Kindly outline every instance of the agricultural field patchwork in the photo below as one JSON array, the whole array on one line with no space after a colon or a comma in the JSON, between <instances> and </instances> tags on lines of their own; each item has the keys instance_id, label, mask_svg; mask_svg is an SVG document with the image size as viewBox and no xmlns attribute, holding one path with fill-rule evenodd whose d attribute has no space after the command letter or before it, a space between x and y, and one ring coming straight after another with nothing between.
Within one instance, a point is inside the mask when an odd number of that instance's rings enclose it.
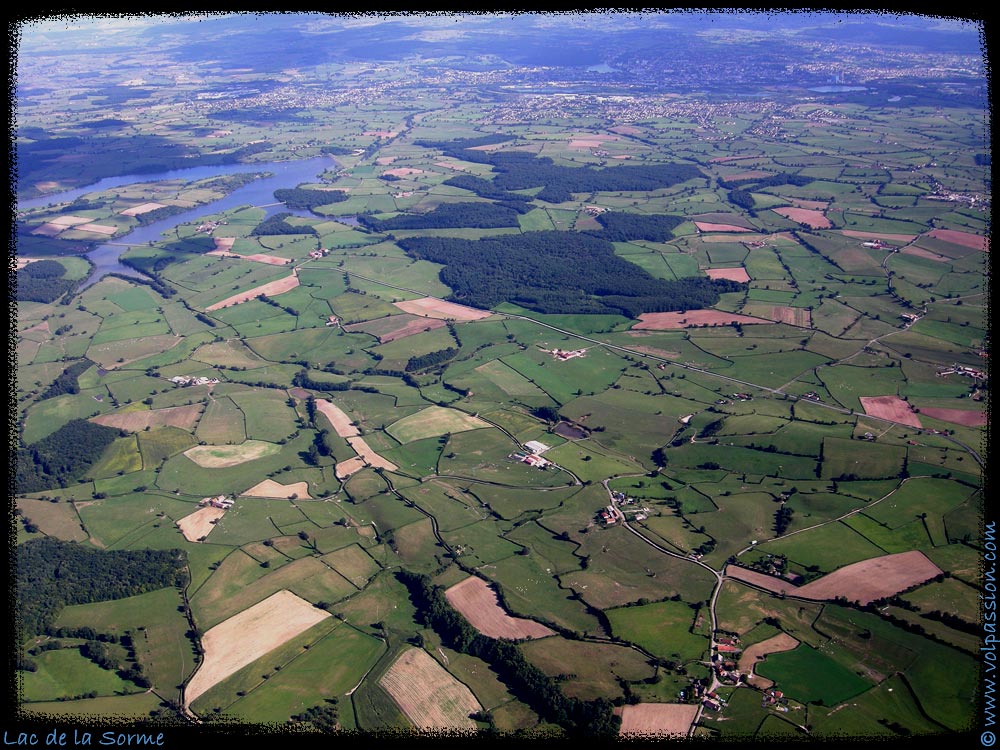
<instances>
[{"instance_id":1,"label":"agricultural field patchwork","mask_svg":"<svg viewBox=\"0 0 1000 750\"><path fill-rule=\"evenodd\" d=\"M509 739L935 739L947 743L976 726L988 516L990 148L985 132L986 74L976 25L952 19L823 13L768 17L617 12L567 16L351 18L328 14L190 18L25 25L19 45L13 414L17 422L13 502L19 707L29 717L124 715L144 723L266 724L308 734L511 735Z\"/></svg>"}]
</instances>

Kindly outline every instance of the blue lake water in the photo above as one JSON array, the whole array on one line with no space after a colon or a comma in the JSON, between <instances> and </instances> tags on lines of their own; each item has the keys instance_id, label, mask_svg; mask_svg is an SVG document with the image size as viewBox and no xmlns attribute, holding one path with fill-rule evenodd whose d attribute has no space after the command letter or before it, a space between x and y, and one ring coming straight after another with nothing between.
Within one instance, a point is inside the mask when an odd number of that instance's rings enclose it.
<instances>
[{"instance_id":1,"label":"blue lake water","mask_svg":"<svg viewBox=\"0 0 1000 750\"><path fill-rule=\"evenodd\" d=\"M271 174L241 187L222 198L136 229L130 233L98 246L85 255L95 266L91 276L78 288L83 289L111 272L141 278L145 275L120 263L119 256L128 246L145 244L161 240L164 233L183 223L195 220L200 217L243 206L264 207L266 217L279 212L288 212L303 216L313 216L307 211L291 211L282 204L276 202L273 193L277 188L292 188L304 183L315 182L319 175L338 164L332 157L316 157L297 161L195 167L152 174L118 176L101 180L89 186L33 199L18 202L18 211L71 201L83 195L132 184L176 179L190 181L224 175L257 172L266 172Z\"/></svg>"}]
</instances>

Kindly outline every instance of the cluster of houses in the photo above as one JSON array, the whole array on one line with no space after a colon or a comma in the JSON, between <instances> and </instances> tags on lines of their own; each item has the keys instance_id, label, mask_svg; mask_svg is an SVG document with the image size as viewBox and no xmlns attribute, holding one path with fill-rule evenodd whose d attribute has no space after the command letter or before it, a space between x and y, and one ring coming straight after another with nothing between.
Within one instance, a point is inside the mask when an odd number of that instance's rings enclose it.
<instances>
[{"instance_id":1,"label":"cluster of houses","mask_svg":"<svg viewBox=\"0 0 1000 750\"><path fill-rule=\"evenodd\" d=\"M225 494L219 496L203 498L199 503L199 506L207 506L227 510L233 507L234 503L234 500L226 498Z\"/></svg>"},{"instance_id":2,"label":"cluster of houses","mask_svg":"<svg viewBox=\"0 0 1000 750\"><path fill-rule=\"evenodd\" d=\"M319 259L325 256L329 253L328 249L320 247L316 250L311 251L308 253L309 257L315 259Z\"/></svg>"},{"instance_id":3,"label":"cluster of houses","mask_svg":"<svg viewBox=\"0 0 1000 750\"><path fill-rule=\"evenodd\" d=\"M731 398L742 402L749 401L753 400L753 396L749 393L738 393L732 394Z\"/></svg>"},{"instance_id":4,"label":"cluster of houses","mask_svg":"<svg viewBox=\"0 0 1000 750\"><path fill-rule=\"evenodd\" d=\"M898 316L908 324L912 323L919 319L919 315L911 313L902 313Z\"/></svg>"},{"instance_id":5,"label":"cluster of houses","mask_svg":"<svg viewBox=\"0 0 1000 750\"><path fill-rule=\"evenodd\" d=\"M943 376L951 374L957 374L963 376L970 377L977 380L986 380L986 375L983 371L970 367L962 365L956 363L950 368L944 370L937 373L938 376Z\"/></svg>"},{"instance_id":6,"label":"cluster of houses","mask_svg":"<svg viewBox=\"0 0 1000 750\"><path fill-rule=\"evenodd\" d=\"M207 221L199 225L196 230L197 233L211 233L219 226L228 224L227 220L221 220L219 221Z\"/></svg>"},{"instance_id":7,"label":"cluster of houses","mask_svg":"<svg viewBox=\"0 0 1000 750\"><path fill-rule=\"evenodd\" d=\"M782 691L772 688L764 691L762 697L762 708L771 707L780 712L787 712L789 709L787 705L788 701L785 697Z\"/></svg>"},{"instance_id":8,"label":"cluster of houses","mask_svg":"<svg viewBox=\"0 0 1000 750\"><path fill-rule=\"evenodd\" d=\"M713 691L709 691L704 694L701 701L703 706L709 709L717 712L727 705L726 701Z\"/></svg>"},{"instance_id":9,"label":"cluster of houses","mask_svg":"<svg viewBox=\"0 0 1000 750\"><path fill-rule=\"evenodd\" d=\"M889 247L879 239L873 239L875 240L868 241L861 243L863 247L874 249L884 249Z\"/></svg>"},{"instance_id":10,"label":"cluster of houses","mask_svg":"<svg viewBox=\"0 0 1000 750\"><path fill-rule=\"evenodd\" d=\"M174 384L182 386L192 386L212 384L216 384L220 382L218 378L210 378L202 376L175 376L168 379Z\"/></svg>"},{"instance_id":11,"label":"cluster of houses","mask_svg":"<svg viewBox=\"0 0 1000 750\"><path fill-rule=\"evenodd\" d=\"M617 522L620 512L611 503L609 505L599 511L599 516L602 522L606 525L612 525Z\"/></svg>"},{"instance_id":12,"label":"cluster of houses","mask_svg":"<svg viewBox=\"0 0 1000 750\"><path fill-rule=\"evenodd\" d=\"M562 350L557 348L548 351L556 359L560 361L565 361L572 358L585 356L586 349L572 350Z\"/></svg>"},{"instance_id":13,"label":"cluster of houses","mask_svg":"<svg viewBox=\"0 0 1000 750\"><path fill-rule=\"evenodd\" d=\"M802 395L802 399L803 398L815 401L822 401L821 397L814 391L808 391Z\"/></svg>"},{"instance_id":14,"label":"cluster of houses","mask_svg":"<svg viewBox=\"0 0 1000 750\"><path fill-rule=\"evenodd\" d=\"M739 639L734 636L723 635L716 638L715 652L712 657L712 666L719 681L725 684L735 685L739 683L742 675L738 668L737 659L742 650L739 644Z\"/></svg>"}]
</instances>

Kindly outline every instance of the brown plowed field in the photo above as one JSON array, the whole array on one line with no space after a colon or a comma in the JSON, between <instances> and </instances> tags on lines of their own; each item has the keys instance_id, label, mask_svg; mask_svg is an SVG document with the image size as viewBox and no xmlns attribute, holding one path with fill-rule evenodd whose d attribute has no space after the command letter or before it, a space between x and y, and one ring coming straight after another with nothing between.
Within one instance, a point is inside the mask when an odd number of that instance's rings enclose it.
<instances>
[{"instance_id":1,"label":"brown plowed field","mask_svg":"<svg viewBox=\"0 0 1000 750\"><path fill-rule=\"evenodd\" d=\"M427 318L410 314L403 314L344 326L344 330L349 332L360 331L376 336L380 343L386 343L430 330L445 326L447 321L437 318Z\"/></svg>"},{"instance_id":2,"label":"brown plowed field","mask_svg":"<svg viewBox=\"0 0 1000 750\"><path fill-rule=\"evenodd\" d=\"M360 433L357 427L352 424L353 420L345 412L328 400L324 399L316 399L315 402L316 407L330 422L337 435L341 437L351 437L358 436Z\"/></svg>"},{"instance_id":3,"label":"brown plowed field","mask_svg":"<svg viewBox=\"0 0 1000 750\"><path fill-rule=\"evenodd\" d=\"M189 706L198 697L214 685L331 615L287 590L281 590L264 600L208 630L203 637L201 643L204 655L201 665L184 690L184 705Z\"/></svg>"},{"instance_id":4,"label":"brown plowed field","mask_svg":"<svg viewBox=\"0 0 1000 750\"><path fill-rule=\"evenodd\" d=\"M748 228L734 225L702 222L695 221L695 225L700 232L748 232L755 231Z\"/></svg>"},{"instance_id":5,"label":"brown plowed field","mask_svg":"<svg viewBox=\"0 0 1000 750\"><path fill-rule=\"evenodd\" d=\"M859 397L866 414L919 428L923 427L918 416L912 412L908 403L894 395L872 397Z\"/></svg>"},{"instance_id":6,"label":"brown plowed field","mask_svg":"<svg viewBox=\"0 0 1000 750\"><path fill-rule=\"evenodd\" d=\"M931 579L943 572L921 552L915 550L907 552L882 556L850 564L799 588L796 594L810 599L823 600L832 599L837 596L843 596L852 601L857 601L864 605L874 600L891 596L901 591Z\"/></svg>"},{"instance_id":7,"label":"brown plowed field","mask_svg":"<svg viewBox=\"0 0 1000 750\"><path fill-rule=\"evenodd\" d=\"M463 321L478 320L491 316L492 312L477 309L431 297L426 297L421 299L392 303L398 308L406 312L433 318L452 319Z\"/></svg>"},{"instance_id":8,"label":"brown plowed field","mask_svg":"<svg viewBox=\"0 0 1000 750\"><path fill-rule=\"evenodd\" d=\"M470 576L464 580L452 586L445 591L446 598L479 632L488 637L511 639L540 638L555 634L552 630L541 624L528 619L511 617L500 605L496 593L481 579L475 576Z\"/></svg>"},{"instance_id":9,"label":"brown plowed field","mask_svg":"<svg viewBox=\"0 0 1000 750\"><path fill-rule=\"evenodd\" d=\"M207 307L205 311L211 311L237 304L253 299L262 294L272 297L291 290L299 285L299 278L293 272L291 276L268 283L222 300Z\"/></svg>"},{"instance_id":10,"label":"brown plowed field","mask_svg":"<svg viewBox=\"0 0 1000 750\"><path fill-rule=\"evenodd\" d=\"M220 237L218 238L214 238L215 248L217 250L230 250L235 243L236 237Z\"/></svg>"},{"instance_id":11,"label":"brown plowed field","mask_svg":"<svg viewBox=\"0 0 1000 750\"><path fill-rule=\"evenodd\" d=\"M832 227L832 224L821 211L803 208L791 207L777 207L772 209L776 213L786 218L806 225L812 228L820 229Z\"/></svg>"},{"instance_id":12,"label":"brown plowed field","mask_svg":"<svg viewBox=\"0 0 1000 750\"><path fill-rule=\"evenodd\" d=\"M286 498L293 494L297 495L299 499L311 499L308 493L308 483L304 481L290 484L282 484L270 479L265 479L242 493L243 496L274 498Z\"/></svg>"},{"instance_id":13,"label":"brown plowed field","mask_svg":"<svg viewBox=\"0 0 1000 750\"><path fill-rule=\"evenodd\" d=\"M988 251L989 247L988 238L972 233L957 230L939 229L934 229L928 233L928 236L965 247L984 251Z\"/></svg>"},{"instance_id":14,"label":"brown plowed field","mask_svg":"<svg viewBox=\"0 0 1000 750\"><path fill-rule=\"evenodd\" d=\"M942 408L921 408L921 413L929 417L965 426L976 427L986 426L987 422L987 416L985 412L981 410L973 410Z\"/></svg>"},{"instance_id":15,"label":"brown plowed field","mask_svg":"<svg viewBox=\"0 0 1000 750\"><path fill-rule=\"evenodd\" d=\"M695 310L684 312L641 313L639 322L633 326L633 330L665 330L691 328L703 325L715 326L724 325L729 325L736 322L743 324L771 324L769 320L742 315L711 310Z\"/></svg>"},{"instance_id":16,"label":"brown plowed field","mask_svg":"<svg viewBox=\"0 0 1000 750\"><path fill-rule=\"evenodd\" d=\"M799 645L799 641L786 633L782 632L766 640L748 647L742 653L739 660L738 668L741 673L751 675L748 680L752 686L762 690L769 688L773 685L773 681L753 674L755 664L771 653L778 653L792 650Z\"/></svg>"},{"instance_id":17,"label":"brown plowed field","mask_svg":"<svg viewBox=\"0 0 1000 750\"><path fill-rule=\"evenodd\" d=\"M951 259L945 256L920 247L910 246L901 250L902 253L941 262L941 261L950 262Z\"/></svg>"},{"instance_id":18,"label":"brown plowed field","mask_svg":"<svg viewBox=\"0 0 1000 750\"><path fill-rule=\"evenodd\" d=\"M771 316L773 320L795 326L807 328L811 328L811 314L808 309L785 306L773 306L771 309Z\"/></svg>"},{"instance_id":19,"label":"brown plowed field","mask_svg":"<svg viewBox=\"0 0 1000 750\"><path fill-rule=\"evenodd\" d=\"M619 736L654 737L664 737L668 736L681 737L687 736L698 710L698 705L659 703L641 703L613 709L621 718L622 722L619 732Z\"/></svg>"},{"instance_id":20,"label":"brown plowed field","mask_svg":"<svg viewBox=\"0 0 1000 750\"><path fill-rule=\"evenodd\" d=\"M786 580L736 566L728 566L725 573L728 577L748 583L775 593L782 593L816 601L831 600L841 595L851 601L857 601L864 605L877 599L888 597L939 575L942 571L920 551L910 551L872 558L848 565L803 586L798 587Z\"/></svg>"},{"instance_id":21,"label":"brown plowed field","mask_svg":"<svg viewBox=\"0 0 1000 750\"><path fill-rule=\"evenodd\" d=\"M713 279L726 279L741 282L746 282L750 281L750 277L744 267L737 268L722 268L706 269L706 274Z\"/></svg>"},{"instance_id":22,"label":"brown plowed field","mask_svg":"<svg viewBox=\"0 0 1000 750\"><path fill-rule=\"evenodd\" d=\"M199 509L177 521L177 525L186 539L191 542L196 542L210 533L214 527L213 521L222 517L225 513L225 509L208 506Z\"/></svg>"},{"instance_id":23,"label":"brown plowed field","mask_svg":"<svg viewBox=\"0 0 1000 750\"><path fill-rule=\"evenodd\" d=\"M420 174L425 171L420 169L401 167L403 168L396 168L387 170L381 174L386 175L402 177L414 174Z\"/></svg>"},{"instance_id":24,"label":"brown plowed field","mask_svg":"<svg viewBox=\"0 0 1000 750\"><path fill-rule=\"evenodd\" d=\"M482 707L469 688L454 677L425 651L417 648L410 648L402 653L379 681L379 685L384 688L415 727L421 730L473 729L477 726L470 714L480 711Z\"/></svg>"},{"instance_id":25,"label":"brown plowed field","mask_svg":"<svg viewBox=\"0 0 1000 750\"><path fill-rule=\"evenodd\" d=\"M187 430L193 429L196 423L201 410L201 404L192 404L183 406L100 415L89 420L95 423L132 432L140 432L149 426L150 429L163 426L172 426Z\"/></svg>"}]
</instances>

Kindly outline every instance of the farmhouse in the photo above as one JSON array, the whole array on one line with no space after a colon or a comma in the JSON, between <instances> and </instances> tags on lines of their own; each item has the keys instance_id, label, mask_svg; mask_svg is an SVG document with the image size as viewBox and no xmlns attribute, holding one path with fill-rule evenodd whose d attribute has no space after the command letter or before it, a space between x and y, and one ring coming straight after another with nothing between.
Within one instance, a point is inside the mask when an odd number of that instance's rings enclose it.
<instances>
[{"instance_id":1,"label":"farmhouse","mask_svg":"<svg viewBox=\"0 0 1000 750\"><path fill-rule=\"evenodd\" d=\"M899 316L900 318L909 323L911 323L919 319L918 315L910 313L901 313Z\"/></svg>"},{"instance_id":2,"label":"farmhouse","mask_svg":"<svg viewBox=\"0 0 1000 750\"><path fill-rule=\"evenodd\" d=\"M216 384L220 382L218 378L209 378L201 376L175 376L169 379L169 380L177 385L188 386L212 384Z\"/></svg>"},{"instance_id":3,"label":"farmhouse","mask_svg":"<svg viewBox=\"0 0 1000 750\"><path fill-rule=\"evenodd\" d=\"M219 496L203 498L199 503L200 506L208 506L223 509L229 509L233 507L234 501L230 499L227 499L225 495L219 495Z\"/></svg>"},{"instance_id":4,"label":"farmhouse","mask_svg":"<svg viewBox=\"0 0 1000 750\"><path fill-rule=\"evenodd\" d=\"M532 453L535 454L540 454L548 450L549 446L537 441L532 440L525 443L524 447Z\"/></svg>"},{"instance_id":5,"label":"farmhouse","mask_svg":"<svg viewBox=\"0 0 1000 750\"><path fill-rule=\"evenodd\" d=\"M549 461L538 455L533 454L531 455L526 455L521 461L535 467L543 469L547 467L550 463Z\"/></svg>"}]
</instances>

